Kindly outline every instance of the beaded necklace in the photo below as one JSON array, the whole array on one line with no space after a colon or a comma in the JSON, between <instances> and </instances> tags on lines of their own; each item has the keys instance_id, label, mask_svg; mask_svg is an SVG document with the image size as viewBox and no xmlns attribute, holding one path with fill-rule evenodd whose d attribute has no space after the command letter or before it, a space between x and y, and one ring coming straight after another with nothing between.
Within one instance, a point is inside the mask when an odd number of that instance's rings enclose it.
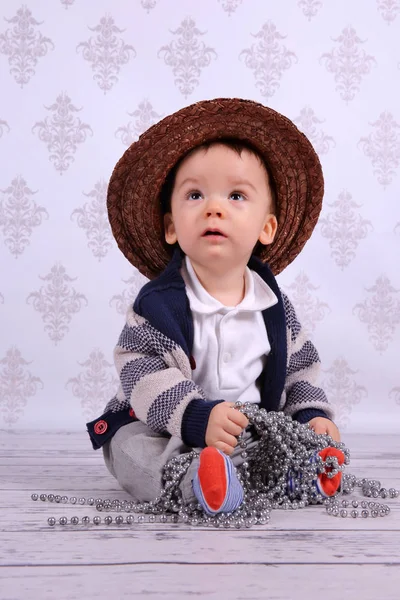
<instances>
[{"instance_id":1,"label":"beaded necklace","mask_svg":"<svg viewBox=\"0 0 400 600\"><path fill-rule=\"evenodd\" d=\"M349 495L357 488L361 488L362 496L375 499L398 498L399 490L382 488L380 482L343 473L341 488L335 496L326 499L317 491L316 482L319 473L326 473L329 479L341 472L350 461L350 452L342 442L335 442L330 436L317 434L307 425L301 424L281 412L268 412L254 404L236 402L235 408L246 416L258 435L260 441L249 451L246 442L240 434L238 441L244 461L237 469L237 476L243 487L244 499L240 507L232 513L222 513L212 516L205 514L198 503L183 504L179 483L194 459L200 453L196 450L174 457L165 465L163 475L163 486L159 497L152 502L136 502L132 500L81 498L63 496L52 494L32 494L32 500L95 506L98 512L128 513L125 517L121 514L78 518L74 516L69 520L64 516L58 519L50 516L47 521L49 526L105 524L128 525L147 522L174 523L239 529L269 523L272 509L295 510L314 504L324 504L328 515L345 518L362 518L384 516L390 514L390 506L373 501L337 500L340 494ZM345 457L344 466L339 465L337 458L332 455L323 460L318 453L328 446L340 449Z\"/></svg>"}]
</instances>

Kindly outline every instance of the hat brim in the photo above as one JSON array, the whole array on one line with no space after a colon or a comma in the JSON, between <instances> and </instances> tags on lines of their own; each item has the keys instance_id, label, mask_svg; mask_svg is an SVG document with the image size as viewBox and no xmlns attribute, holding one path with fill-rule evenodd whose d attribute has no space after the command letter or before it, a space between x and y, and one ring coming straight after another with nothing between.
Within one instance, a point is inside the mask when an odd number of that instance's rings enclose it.
<instances>
[{"instance_id":1,"label":"hat brim","mask_svg":"<svg viewBox=\"0 0 400 600\"><path fill-rule=\"evenodd\" d=\"M171 258L174 249L165 242L160 193L168 173L185 154L195 147L209 141L229 137L244 141L256 148L265 161L275 184L277 203L278 228L273 244L262 247L258 255L261 260L267 262L274 274L278 274L295 259L310 236L317 222L322 205L324 186L321 164L310 142L289 119L270 108L249 100L224 98L199 102L184 108L160 121L143 133L139 139L128 148L115 167L108 186L107 205L112 232L120 249L126 257L142 274L151 279L158 275L164 270Z\"/></svg>"}]
</instances>

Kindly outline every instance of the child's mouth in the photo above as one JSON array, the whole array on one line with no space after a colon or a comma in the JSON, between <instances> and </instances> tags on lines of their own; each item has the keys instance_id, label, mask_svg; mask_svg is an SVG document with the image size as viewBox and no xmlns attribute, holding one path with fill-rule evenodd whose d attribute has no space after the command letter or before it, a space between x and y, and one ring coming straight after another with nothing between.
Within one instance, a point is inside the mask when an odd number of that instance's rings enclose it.
<instances>
[{"instance_id":1,"label":"child's mouth","mask_svg":"<svg viewBox=\"0 0 400 600\"><path fill-rule=\"evenodd\" d=\"M203 237L208 237L213 238L218 237L222 238L226 238L227 236L221 232L217 230L208 230L204 232Z\"/></svg>"}]
</instances>

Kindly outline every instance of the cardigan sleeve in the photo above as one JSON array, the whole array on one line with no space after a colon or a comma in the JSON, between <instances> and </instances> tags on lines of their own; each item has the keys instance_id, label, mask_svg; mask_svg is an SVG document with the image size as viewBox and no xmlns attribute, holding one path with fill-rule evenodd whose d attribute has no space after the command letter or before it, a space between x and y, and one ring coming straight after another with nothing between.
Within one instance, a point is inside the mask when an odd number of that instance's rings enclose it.
<instances>
[{"instance_id":1,"label":"cardigan sleeve","mask_svg":"<svg viewBox=\"0 0 400 600\"><path fill-rule=\"evenodd\" d=\"M294 307L286 295L282 294L285 309L287 333L287 370L285 388L286 401L283 408L284 412L300 422L305 423L315 417L320 416L333 420L334 414L333 407L329 402L323 389L317 385L320 372L320 358L314 345L307 337L297 317Z\"/></svg>"},{"instance_id":2,"label":"cardigan sleeve","mask_svg":"<svg viewBox=\"0 0 400 600\"><path fill-rule=\"evenodd\" d=\"M181 437L185 444L191 447L204 447L206 430L210 413L213 407L224 400L208 400L203 390L191 378L191 370L189 358L178 344L153 327L147 320L136 313L130 308L127 314L127 321L114 351L114 359L120 382L120 386L116 400L123 404L131 406L137 418L157 433Z\"/></svg>"}]
</instances>

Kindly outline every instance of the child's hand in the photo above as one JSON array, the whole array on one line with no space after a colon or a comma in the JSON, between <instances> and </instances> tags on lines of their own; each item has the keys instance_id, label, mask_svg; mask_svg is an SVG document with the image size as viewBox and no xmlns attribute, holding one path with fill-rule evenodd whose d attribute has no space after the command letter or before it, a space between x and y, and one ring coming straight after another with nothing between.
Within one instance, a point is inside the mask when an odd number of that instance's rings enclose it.
<instances>
[{"instance_id":1,"label":"child's hand","mask_svg":"<svg viewBox=\"0 0 400 600\"><path fill-rule=\"evenodd\" d=\"M340 442L340 435L339 431L337 427L333 422L328 419L321 417L315 417L308 422L308 425L318 434L328 434L334 441Z\"/></svg>"},{"instance_id":2,"label":"child's hand","mask_svg":"<svg viewBox=\"0 0 400 600\"><path fill-rule=\"evenodd\" d=\"M246 416L242 413L234 409L234 403L230 402L223 402L216 405L211 411L205 437L206 445L215 447L228 455L232 454L234 449L238 443L236 438L247 426L249 422Z\"/></svg>"}]
</instances>

